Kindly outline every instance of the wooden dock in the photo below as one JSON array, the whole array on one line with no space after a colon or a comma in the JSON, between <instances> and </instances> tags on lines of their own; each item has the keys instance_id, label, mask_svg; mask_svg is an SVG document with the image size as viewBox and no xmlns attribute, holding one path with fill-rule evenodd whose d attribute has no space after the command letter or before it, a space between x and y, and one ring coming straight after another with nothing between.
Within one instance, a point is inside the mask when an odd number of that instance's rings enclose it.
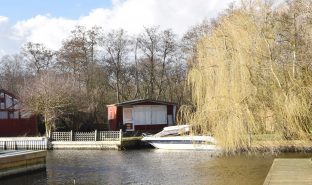
<instances>
[{"instance_id":1,"label":"wooden dock","mask_svg":"<svg viewBox=\"0 0 312 185\"><path fill-rule=\"evenodd\" d=\"M29 151L25 150L23 151L0 151L0 178L5 177L12 175L16 175L21 173L25 173L42 169L45 169L46 165L46 158L47 152L45 151Z\"/></svg>"},{"instance_id":2,"label":"wooden dock","mask_svg":"<svg viewBox=\"0 0 312 185\"><path fill-rule=\"evenodd\" d=\"M310 159L275 159L265 180L264 185L311 185L312 183L312 160Z\"/></svg>"}]
</instances>

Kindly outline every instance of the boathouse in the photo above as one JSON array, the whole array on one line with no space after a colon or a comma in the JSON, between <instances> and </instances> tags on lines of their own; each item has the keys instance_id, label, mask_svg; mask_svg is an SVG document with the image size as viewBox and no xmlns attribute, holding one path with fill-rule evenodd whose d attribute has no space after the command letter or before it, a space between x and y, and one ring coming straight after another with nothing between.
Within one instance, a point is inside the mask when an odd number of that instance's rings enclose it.
<instances>
[{"instance_id":1,"label":"boathouse","mask_svg":"<svg viewBox=\"0 0 312 185\"><path fill-rule=\"evenodd\" d=\"M15 95L3 89L0 89L0 137L22 136L32 136L37 134L37 126L36 117L30 114L29 112L21 111L20 106L19 100L18 99Z\"/></svg>"},{"instance_id":2,"label":"boathouse","mask_svg":"<svg viewBox=\"0 0 312 185\"><path fill-rule=\"evenodd\" d=\"M156 100L148 99L142 99L138 100L133 100L115 104L107 105L108 113L108 120L109 126L111 131L116 131L123 128L123 131L128 131L147 132L154 133L160 131L167 126L175 125L176 109L176 105L175 103Z\"/></svg>"}]
</instances>

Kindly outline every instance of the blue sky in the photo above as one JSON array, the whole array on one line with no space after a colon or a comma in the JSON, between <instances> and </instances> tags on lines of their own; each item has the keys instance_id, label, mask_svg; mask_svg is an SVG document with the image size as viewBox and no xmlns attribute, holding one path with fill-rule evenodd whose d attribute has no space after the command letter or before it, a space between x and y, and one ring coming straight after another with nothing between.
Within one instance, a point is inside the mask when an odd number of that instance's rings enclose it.
<instances>
[{"instance_id":1,"label":"blue sky","mask_svg":"<svg viewBox=\"0 0 312 185\"><path fill-rule=\"evenodd\" d=\"M88 29L94 26L101 26L105 31L109 31L113 29L123 29L130 35L136 35L142 32L145 27L159 26L162 29L172 29L177 35L182 36L190 27L200 23L205 19L209 19L216 16L227 7L232 0L137 0L0 0L0 57L9 54L18 53L23 45L27 42L42 43L48 48L55 50L59 49L62 43L68 36L73 29L78 25L84 26Z\"/></svg>"},{"instance_id":2,"label":"blue sky","mask_svg":"<svg viewBox=\"0 0 312 185\"><path fill-rule=\"evenodd\" d=\"M37 15L45 15L49 14L53 17L63 17L72 19L76 19L82 16L86 16L92 9L101 8L110 8L112 5L111 0L1 0L0 13L1 16L5 16L9 18L10 22L15 22L21 20L28 19Z\"/></svg>"}]
</instances>

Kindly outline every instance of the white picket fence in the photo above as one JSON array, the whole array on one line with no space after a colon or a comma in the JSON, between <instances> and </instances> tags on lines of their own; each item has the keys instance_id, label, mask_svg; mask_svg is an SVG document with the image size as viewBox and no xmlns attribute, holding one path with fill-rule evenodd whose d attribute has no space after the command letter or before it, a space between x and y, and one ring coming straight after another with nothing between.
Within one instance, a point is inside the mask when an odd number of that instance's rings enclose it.
<instances>
[{"instance_id":1,"label":"white picket fence","mask_svg":"<svg viewBox=\"0 0 312 185\"><path fill-rule=\"evenodd\" d=\"M0 139L0 150L47 150L48 144L48 139L44 137L3 137L1 138Z\"/></svg>"},{"instance_id":2,"label":"white picket fence","mask_svg":"<svg viewBox=\"0 0 312 185\"><path fill-rule=\"evenodd\" d=\"M0 150L45 150L53 148L62 148L59 146L66 146L63 148L86 148L87 145L90 148L108 148L112 146L116 148L121 145L122 139L122 131L95 131L93 132L52 132L50 138L42 137L0 137Z\"/></svg>"},{"instance_id":3,"label":"white picket fence","mask_svg":"<svg viewBox=\"0 0 312 185\"><path fill-rule=\"evenodd\" d=\"M99 131L95 130L94 132L72 132L74 131L66 132L52 132L51 137L51 141L120 141L122 137L122 131Z\"/></svg>"},{"instance_id":4,"label":"white picket fence","mask_svg":"<svg viewBox=\"0 0 312 185\"><path fill-rule=\"evenodd\" d=\"M73 133L71 132L52 132L51 136L50 137L51 140L54 141L72 141Z\"/></svg>"}]
</instances>

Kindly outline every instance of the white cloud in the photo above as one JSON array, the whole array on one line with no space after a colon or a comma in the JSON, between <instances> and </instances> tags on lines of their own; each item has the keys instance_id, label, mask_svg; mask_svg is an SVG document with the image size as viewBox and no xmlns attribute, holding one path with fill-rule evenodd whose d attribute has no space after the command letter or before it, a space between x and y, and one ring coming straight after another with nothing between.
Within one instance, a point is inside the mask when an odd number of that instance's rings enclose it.
<instances>
[{"instance_id":1,"label":"white cloud","mask_svg":"<svg viewBox=\"0 0 312 185\"><path fill-rule=\"evenodd\" d=\"M0 24L4 22L7 22L8 21L8 17L2 16L0 16Z\"/></svg>"},{"instance_id":2,"label":"white cloud","mask_svg":"<svg viewBox=\"0 0 312 185\"><path fill-rule=\"evenodd\" d=\"M112 8L108 9L100 8L92 10L87 16L83 16L76 20L73 20L59 17L59 18L48 15L38 15L27 20L17 22L10 30L13 34L10 35L11 41L15 40L16 43L23 43L29 41L43 43L48 47L54 49L58 49L60 46L62 41L76 25L82 25L89 28L95 25L102 26L104 30L117 29L122 28L126 30L131 34L135 34L141 32L144 26L152 26L159 25L162 29L171 28L175 32L181 35L192 25L200 23L203 19L215 17L218 13L227 7L227 5L234 0L225 0L221 1L215 0L112 0ZM6 22L7 18L0 16L0 25L2 21Z\"/></svg>"},{"instance_id":3,"label":"white cloud","mask_svg":"<svg viewBox=\"0 0 312 185\"><path fill-rule=\"evenodd\" d=\"M77 23L78 21L61 18L54 18L54 17L38 15L38 16L32 18L25 21L21 21L15 24L13 28L14 32L15 39L19 39L25 42L32 41L30 42L43 43L48 47L54 49L58 49L61 43L66 37Z\"/></svg>"},{"instance_id":4,"label":"white cloud","mask_svg":"<svg viewBox=\"0 0 312 185\"><path fill-rule=\"evenodd\" d=\"M9 54L17 52L17 48L16 46L20 44L20 43L16 41L11 39L11 25L9 21L9 18L4 16L0 16L0 57L6 54Z\"/></svg>"}]
</instances>

